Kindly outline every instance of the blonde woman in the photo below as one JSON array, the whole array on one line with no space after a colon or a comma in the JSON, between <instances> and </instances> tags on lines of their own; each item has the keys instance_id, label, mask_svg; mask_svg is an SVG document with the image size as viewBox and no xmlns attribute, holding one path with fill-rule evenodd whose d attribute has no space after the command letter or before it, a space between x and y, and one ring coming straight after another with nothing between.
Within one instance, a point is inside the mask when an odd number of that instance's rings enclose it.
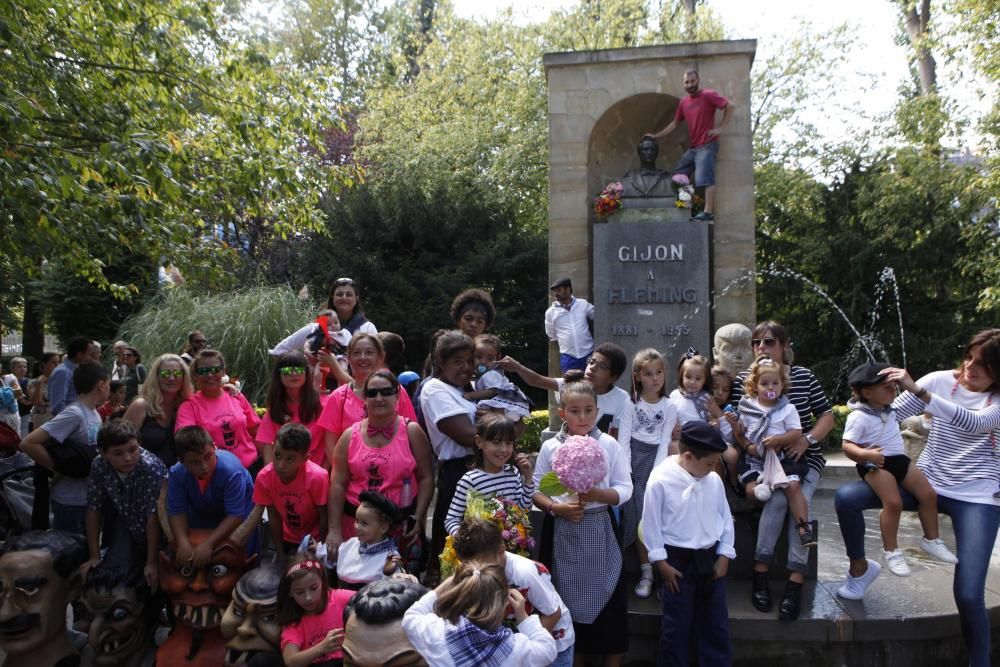
<instances>
[{"instance_id":1,"label":"blonde woman","mask_svg":"<svg viewBox=\"0 0 1000 667\"><path fill-rule=\"evenodd\" d=\"M178 461L173 447L174 435L174 425L178 407L193 394L193 388L184 363L180 356L173 354L164 354L155 359L150 368L148 376L140 388L138 395L125 412L124 418L134 424L140 433L142 446L159 457L168 468Z\"/></svg>"}]
</instances>

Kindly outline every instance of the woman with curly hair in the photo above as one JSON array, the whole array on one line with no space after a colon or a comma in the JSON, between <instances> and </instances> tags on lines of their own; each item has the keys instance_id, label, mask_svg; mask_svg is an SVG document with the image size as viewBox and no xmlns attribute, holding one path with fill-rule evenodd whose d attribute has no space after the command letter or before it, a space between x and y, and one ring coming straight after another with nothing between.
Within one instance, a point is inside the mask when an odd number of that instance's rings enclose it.
<instances>
[{"instance_id":1,"label":"woman with curly hair","mask_svg":"<svg viewBox=\"0 0 1000 667\"><path fill-rule=\"evenodd\" d=\"M450 314L457 328L472 339L488 330L494 323L496 312L492 299L489 293L480 289L471 288L463 291L456 296L451 305Z\"/></svg>"}]
</instances>

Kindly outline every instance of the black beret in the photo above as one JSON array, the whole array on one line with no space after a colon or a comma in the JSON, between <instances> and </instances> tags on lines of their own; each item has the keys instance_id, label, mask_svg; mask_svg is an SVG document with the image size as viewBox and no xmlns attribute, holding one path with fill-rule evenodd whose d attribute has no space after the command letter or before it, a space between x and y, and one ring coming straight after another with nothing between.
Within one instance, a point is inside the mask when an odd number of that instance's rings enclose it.
<instances>
[{"instance_id":1,"label":"black beret","mask_svg":"<svg viewBox=\"0 0 1000 667\"><path fill-rule=\"evenodd\" d=\"M680 440L686 446L712 452L721 453L726 451L726 445L719 430L704 421L692 420L684 424L681 430Z\"/></svg>"},{"instance_id":2,"label":"black beret","mask_svg":"<svg viewBox=\"0 0 1000 667\"><path fill-rule=\"evenodd\" d=\"M865 387L880 384L886 380L885 376L878 373L883 370L890 367L890 364L881 362L875 363L866 363L859 366L852 370L848 378L848 385L853 388Z\"/></svg>"},{"instance_id":3,"label":"black beret","mask_svg":"<svg viewBox=\"0 0 1000 667\"><path fill-rule=\"evenodd\" d=\"M572 289L572 284L570 278L566 277L563 277L556 280L551 284L549 289L552 290L563 287L568 287Z\"/></svg>"}]
</instances>

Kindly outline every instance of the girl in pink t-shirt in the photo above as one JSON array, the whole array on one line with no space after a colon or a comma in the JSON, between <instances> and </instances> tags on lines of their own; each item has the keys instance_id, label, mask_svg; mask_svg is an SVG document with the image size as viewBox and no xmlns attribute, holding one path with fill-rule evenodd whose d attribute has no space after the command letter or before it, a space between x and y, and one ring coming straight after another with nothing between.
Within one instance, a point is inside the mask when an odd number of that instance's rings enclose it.
<instances>
[{"instance_id":1,"label":"girl in pink t-shirt","mask_svg":"<svg viewBox=\"0 0 1000 667\"><path fill-rule=\"evenodd\" d=\"M191 378L198 391L179 406L174 428L175 432L187 426L197 425L207 431L218 449L229 451L239 458L244 467L250 468L259 456L254 440L260 421L254 409L243 395L237 392L233 394L224 389L222 381L226 366L223 354L214 350L202 350L190 367Z\"/></svg>"},{"instance_id":2,"label":"girl in pink t-shirt","mask_svg":"<svg viewBox=\"0 0 1000 667\"><path fill-rule=\"evenodd\" d=\"M356 591L328 589L324 566L318 561L310 557L297 556L292 559L279 585L277 621L282 626L281 641L281 653L286 667L300 667L342 659L341 649L344 638L343 610Z\"/></svg>"},{"instance_id":3,"label":"girl in pink t-shirt","mask_svg":"<svg viewBox=\"0 0 1000 667\"><path fill-rule=\"evenodd\" d=\"M297 422L306 426L311 434L311 442L308 454L310 461L329 470L325 449L324 435L325 431L318 423L328 397L317 392L313 379L314 369L301 351L291 351L281 354L275 361L266 400L267 409L256 435L256 441L265 464L271 462L273 457L273 447L279 429L286 423Z\"/></svg>"}]
</instances>

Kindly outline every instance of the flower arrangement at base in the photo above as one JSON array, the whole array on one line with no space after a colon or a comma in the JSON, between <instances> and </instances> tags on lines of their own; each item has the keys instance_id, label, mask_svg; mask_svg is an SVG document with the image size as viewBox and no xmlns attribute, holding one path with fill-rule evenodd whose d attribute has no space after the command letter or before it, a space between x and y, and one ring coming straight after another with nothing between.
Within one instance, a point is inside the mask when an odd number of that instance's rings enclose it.
<instances>
[{"instance_id":1,"label":"flower arrangement at base","mask_svg":"<svg viewBox=\"0 0 1000 667\"><path fill-rule=\"evenodd\" d=\"M601 217L607 217L614 214L622 205L621 200L623 189L621 182L613 182L608 184L594 200L594 210L595 214Z\"/></svg>"},{"instance_id":2,"label":"flower arrangement at base","mask_svg":"<svg viewBox=\"0 0 1000 667\"><path fill-rule=\"evenodd\" d=\"M552 470L541 477L538 490L551 497L561 496L568 493L575 494L584 493L590 490L607 475L606 461L603 449L595 439L589 436L569 436L556 450L552 459Z\"/></svg>"},{"instance_id":3,"label":"flower arrangement at base","mask_svg":"<svg viewBox=\"0 0 1000 667\"><path fill-rule=\"evenodd\" d=\"M672 176L671 183L676 195L675 206L678 208L691 208L693 202L695 189L691 184L688 176L681 173L677 173Z\"/></svg>"},{"instance_id":4,"label":"flower arrangement at base","mask_svg":"<svg viewBox=\"0 0 1000 667\"><path fill-rule=\"evenodd\" d=\"M496 524L500 530L506 551L529 557L536 543L532 537L528 511L513 502L494 496L485 496L470 490L468 495L464 518L481 518ZM444 549L440 555L440 570L442 579L452 575L460 563L454 548L451 535L446 538Z\"/></svg>"}]
</instances>

